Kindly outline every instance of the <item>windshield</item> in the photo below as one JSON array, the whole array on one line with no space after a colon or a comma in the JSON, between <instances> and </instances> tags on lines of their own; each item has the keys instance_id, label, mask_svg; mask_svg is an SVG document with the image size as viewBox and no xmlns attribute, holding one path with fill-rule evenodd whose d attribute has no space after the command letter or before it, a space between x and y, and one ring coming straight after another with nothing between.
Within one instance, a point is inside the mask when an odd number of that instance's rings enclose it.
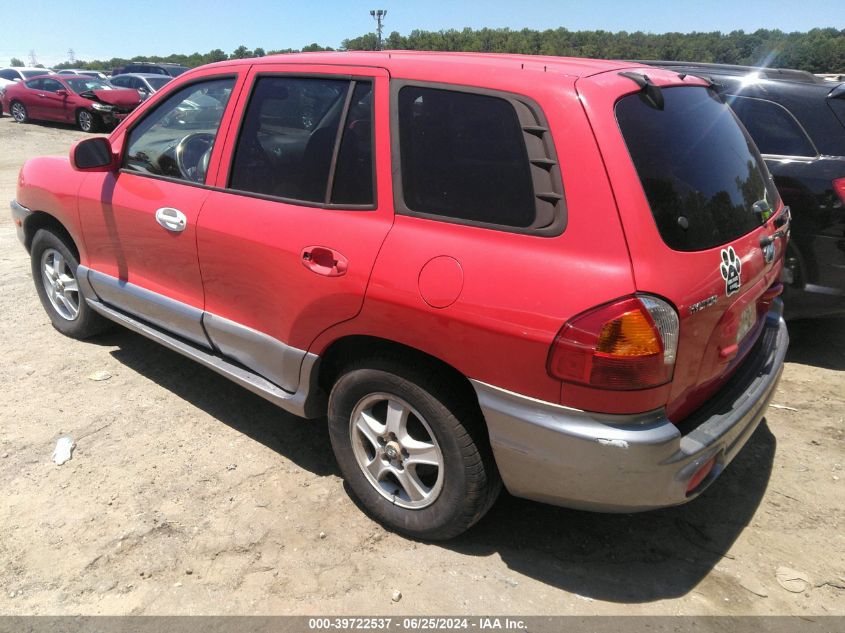
<instances>
[{"instance_id":1,"label":"windshield","mask_svg":"<svg viewBox=\"0 0 845 633\"><path fill-rule=\"evenodd\" d=\"M29 79L30 78L48 74L50 73L46 70L42 70L38 69L40 70L20 71L23 74L25 78Z\"/></svg>"},{"instance_id":2,"label":"windshield","mask_svg":"<svg viewBox=\"0 0 845 633\"><path fill-rule=\"evenodd\" d=\"M626 96L616 104L616 117L662 238L670 248L680 251L705 250L734 240L758 227L772 212L777 200L777 193L757 148L728 106L707 89L700 87L670 87L662 90L665 102L663 110L654 107L639 93Z\"/></svg>"},{"instance_id":3,"label":"windshield","mask_svg":"<svg viewBox=\"0 0 845 633\"><path fill-rule=\"evenodd\" d=\"M180 66L169 66L165 68L171 77L175 77L180 75L189 70L189 68Z\"/></svg>"},{"instance_id":4,"label":"windshield","mask_svg":"<svg viewBox=\"0 0 845 633\"><path fill-rule=\"evenodd\" d=\"M153 90L158 90L168 83L172 79L169 77L149 77L145 79L147 83L151 86Z\"/></svg>"},{"instance_id":5,"label":"windshield","mask_svg":"<svg viewBox=\"0 0 845 633\"><path fill-rule=\"evenodd\" d=\"M99 78L81 77L68 78L64 79L74 92L78 94L91 90L111 90L115 87Z\"/></svg>"}]
</instances>

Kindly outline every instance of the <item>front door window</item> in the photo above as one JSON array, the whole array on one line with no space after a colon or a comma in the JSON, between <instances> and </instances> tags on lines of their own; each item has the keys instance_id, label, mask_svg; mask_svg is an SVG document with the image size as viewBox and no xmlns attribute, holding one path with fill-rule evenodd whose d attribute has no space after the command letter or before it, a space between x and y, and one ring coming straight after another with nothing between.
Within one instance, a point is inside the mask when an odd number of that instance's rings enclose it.
<instances>
[{"instance_id":1,"label":"front door window","mask_svg":"<svg viewBox=\"0 0 845 633\"><path fill-rule=\"evenodd\" d=\"M169 97L129 133L123 168L129 170L151 175L167 177L204 184L216 134L235 82L234 78L224 78L189 85Z\"/></svg>"}]
</instances>

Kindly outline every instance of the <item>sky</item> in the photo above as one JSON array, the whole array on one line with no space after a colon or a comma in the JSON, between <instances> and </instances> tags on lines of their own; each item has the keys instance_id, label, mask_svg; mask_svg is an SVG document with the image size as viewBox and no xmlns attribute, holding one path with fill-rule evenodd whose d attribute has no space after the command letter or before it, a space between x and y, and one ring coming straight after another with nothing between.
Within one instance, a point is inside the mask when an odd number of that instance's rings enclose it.
<instances>
[{"instance_id":1,"label":"sky","mask_svg":"<svg viewBox=\"0 0 845 633\"><path fill-rule=\"evenodd\" d=\"M711 0L707 2L652 0L536 0L525 2L498 0L473 1L317 0L312 2L279 0L143 0L135 4L118 0L87 0L82 4L65 0L34 0L0 12L0 66L7 65L13 56L29 64L31 51L35 51L37 62L48 66L67 60L70 48L80 60L201 52L219 48L229 53L242 44L250 48L278 49L299 48L313 42L338 48L342 40L375 31L369 9L386 9L385 34L395 30L407 35L413 29L432 30L492 27L585 30L668 32L754 30L761 28L802 31L817 27L845 28L844 0Z\"/></svg>"}]
</instances>

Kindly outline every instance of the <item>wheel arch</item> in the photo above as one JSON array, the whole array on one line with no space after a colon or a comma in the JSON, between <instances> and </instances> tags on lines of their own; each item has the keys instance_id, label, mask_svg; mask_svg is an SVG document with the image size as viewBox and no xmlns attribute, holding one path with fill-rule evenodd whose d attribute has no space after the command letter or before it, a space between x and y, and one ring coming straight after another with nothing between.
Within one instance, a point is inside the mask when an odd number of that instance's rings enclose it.
<instances>
[{"instance_id":1,"label":"wheel arch","mask_svg":"<svg viewBox=\"0 0 845 633\"><path fill-rule=\"evenodd\" d=\"M27 251L30 252L33 239L38 230L45 229L51 230L65 242L79 261L80 252L76 241L66 227L54 216L46 212L40 211L35 211L26 218L23 226L24 230L24 245Z\"/></svg>"},{"instance_id":2,"label":"wheel arch","mask_svg":"<svg viewBox=\"0 0 845 633\"><path fill-rule=\"evenodd\" d=\"M321 355L317 370L317 386L322 393L328 394L345 366L351 362L372 357L387 356L401 360L413 366L426 366L436 370L441 377L448 383L467 404L477 410L480 416L481 411L477 395L469 380L464 374L448 363L419 349L387 339L368 335L346 335L330 343Z\"/></svg>"}]
</instances>

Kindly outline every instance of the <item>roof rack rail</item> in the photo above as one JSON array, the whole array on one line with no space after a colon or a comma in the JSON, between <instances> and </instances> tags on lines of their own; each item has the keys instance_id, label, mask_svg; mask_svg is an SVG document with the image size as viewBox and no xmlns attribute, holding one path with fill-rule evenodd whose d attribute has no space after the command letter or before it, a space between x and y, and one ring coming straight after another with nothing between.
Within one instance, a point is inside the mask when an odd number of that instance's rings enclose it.
<instances>
[{"instance_id":1,"label":"roof rack rail","mask_svg":"<svg viewBox=\"0 0 845 633\"><path fill-rule=\"evenodd\" d=\"M778 79L797 82L818 84L825 83L825 80L807 71L791 69L712 63L664 60L634 60L638 63L667 68L692 68L714 70L736 73L756 72L762 77L770 79Z\"/></svg>"}]
</instances>

